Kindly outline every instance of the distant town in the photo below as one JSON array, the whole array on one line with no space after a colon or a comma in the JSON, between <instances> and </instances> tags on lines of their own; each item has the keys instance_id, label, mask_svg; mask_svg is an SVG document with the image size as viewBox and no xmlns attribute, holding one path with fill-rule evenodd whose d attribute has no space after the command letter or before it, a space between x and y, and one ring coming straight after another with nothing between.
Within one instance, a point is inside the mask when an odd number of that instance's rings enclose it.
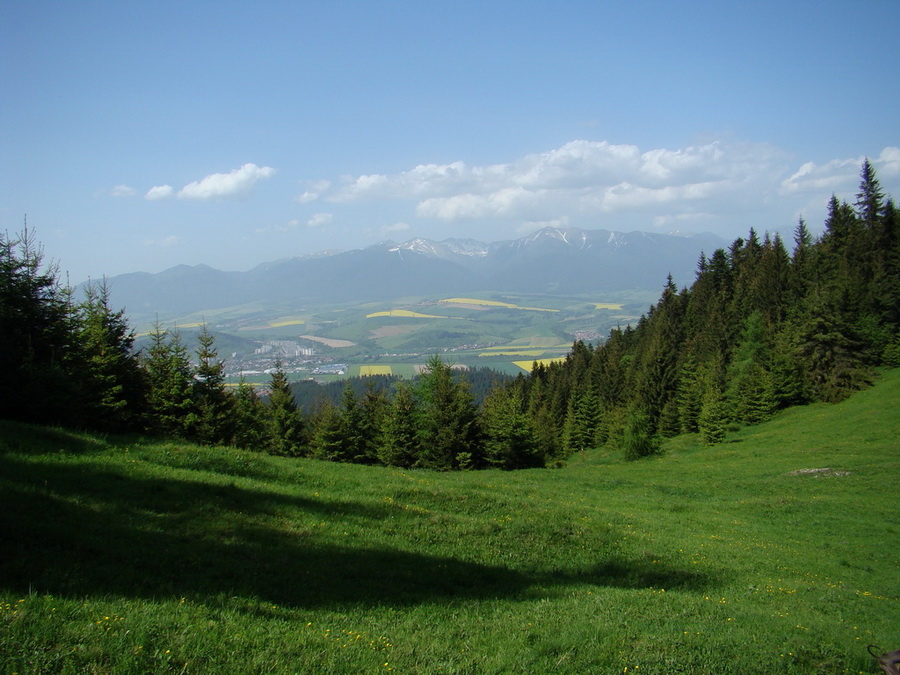
<instances>
[{"instance_id":1,"label":"distant town","mask_svg":"<svg viewBox=\"0 0 900 675\"><path fill-rule=\"evenodd\" d=\"M280 363L282 370L288 374L312 376L319 375L345 375L349 366L345 363L337 363L333 357L318 351L315 347L303 345L296 340L268 340L260 343L258 347L251 353L232 352L226 359L226 378L244 378L252 379L256 376L267 376L275 370L275 362Z\"/></svg>"}]
</instances>

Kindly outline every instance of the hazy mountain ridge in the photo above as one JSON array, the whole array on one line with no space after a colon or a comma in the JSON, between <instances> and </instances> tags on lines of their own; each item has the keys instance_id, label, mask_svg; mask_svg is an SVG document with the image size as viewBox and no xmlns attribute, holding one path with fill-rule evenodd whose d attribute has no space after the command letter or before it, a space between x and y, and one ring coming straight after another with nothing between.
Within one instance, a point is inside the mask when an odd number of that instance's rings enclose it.
<instances>
[{"instance_id":1,"label":"hazy mountain ridge","mask_svg":"<svg viewBox=\"0 0 900 675\"><path fill-rule=\"evenodd\" d=\"M690 236L548 227L520 239L487 243L466 239L449 239L437 242L418 237L399 244L389 240L365 248L287 258L258 265L247 272L226 272L203 265L179 265L157 274L139 272L112 277L109 281L113 304L124 307L132 317L167 317L261 301L304 304L343 302L366 302L412 295L454 295L482 290L576 294L608 290L661 288L668 273L680 284L691 283L701 250L710 253L725 243L713 235Z\"/></svg>"}]
</instances>

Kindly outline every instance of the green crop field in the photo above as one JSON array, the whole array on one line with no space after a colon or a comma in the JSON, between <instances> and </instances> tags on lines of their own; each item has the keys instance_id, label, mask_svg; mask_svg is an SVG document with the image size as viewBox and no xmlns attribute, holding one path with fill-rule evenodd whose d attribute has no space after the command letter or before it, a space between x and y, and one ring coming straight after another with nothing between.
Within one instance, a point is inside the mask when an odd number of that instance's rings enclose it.
<instances>
[{"instance_id":1,"label":"green crop field","mask_svg":"<svg viewBox=\"0 0 900 675\"><path fill-rule=\"evenodd\" d=\"M0 421L0 673L709 673L877 673L865 646L900 647L900 505L896 497L900 463L900 370L884 372L876 386L839 404L790 409L764 425L733 431L722 445L707 449L693 435L668 440L660 457L627 464L616 449L590 450L561 469L446 473L333 464L129 437L97 437Z\"/></svg>"},{"instance_id":2,"label":"green crop field","mask_svg":"<svg viewBox=\"0 0 900 675\"><path fill-rule=\"evenodd\" d=\"M206 321L215 332L221 354L251 355L261 340L304 340L335 359L355 367L382 359L403 363L420 363L434 353L447 354L449 360L472 367L489 367L509 373L522 372L514 362L540 360L566 355L576 338L597 344L615 327L635 323L648 306L659 297L656 291L634 290L579 296L559 296L539 294L508 294L486 291L474 297L445 298L409 297L371 303L294 307L283 304L256 303L195 313L164 322L167 327L176 326L189 334ZM151 329L150 323L137 327L142 335Z\"/></svg>"}]
</instances>

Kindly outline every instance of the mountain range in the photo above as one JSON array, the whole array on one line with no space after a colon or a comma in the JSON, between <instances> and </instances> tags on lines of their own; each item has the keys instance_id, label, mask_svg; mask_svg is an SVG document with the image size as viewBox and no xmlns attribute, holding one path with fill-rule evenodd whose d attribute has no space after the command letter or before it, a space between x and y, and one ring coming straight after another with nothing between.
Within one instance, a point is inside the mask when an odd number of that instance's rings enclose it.
<instances>
[{"instance_id":1,"label":"mountain range","mask_svg":"<svg viewBox=\"0 0 900 675\"><path fill-rule=\"evenodd\" d=\"M417 238L399 244L388 240L362 249L333 251L266 262L246 272L226 272L204 265L180 265L156 274L140 272L121 275L108 279L113 307L124 307L131 318L164 318L249 303L266 302L303 306L353 302L361 303L411 296L452 296L485 290L519 293L577 294L617 290L662 288L669 273L679 285L691 284L701 251L710 253L724 242L713 234L683 235L547 227L520 239L485 244L471 239L449 239L439 242Z\"/></svg>"}]
</instances>

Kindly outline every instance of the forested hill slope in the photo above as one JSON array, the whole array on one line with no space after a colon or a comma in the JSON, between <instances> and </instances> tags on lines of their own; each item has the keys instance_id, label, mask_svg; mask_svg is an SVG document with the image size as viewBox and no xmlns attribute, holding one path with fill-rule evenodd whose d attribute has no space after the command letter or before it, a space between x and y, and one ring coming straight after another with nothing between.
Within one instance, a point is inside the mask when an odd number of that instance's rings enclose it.
<instances>
[{"instance_id":1,"label":"forested hill slope","mask_svg":"<svg viewBox=\"0 0 900 675\"><path fill-rule=\"evenodd\" d=\"M818 401L838 401L870 383L874 366L900 366L900 213L891 199L884 196L869 161L864 162L856 205L830 200L823 236L813 239L802 219L797 226L791 254L780 237L754 232L701 259L694 283L680 290L669 278L659 300L635 326L613 331L600 347L576 343L565 362L537 368L519 389L532 417L555 427L564 455L581 448L624 440L634 455L651 454L659 446L655 439L700 431L708 443L718 443L729 425L758 423L784 407Z\"/></svg>"}]
</instances>

